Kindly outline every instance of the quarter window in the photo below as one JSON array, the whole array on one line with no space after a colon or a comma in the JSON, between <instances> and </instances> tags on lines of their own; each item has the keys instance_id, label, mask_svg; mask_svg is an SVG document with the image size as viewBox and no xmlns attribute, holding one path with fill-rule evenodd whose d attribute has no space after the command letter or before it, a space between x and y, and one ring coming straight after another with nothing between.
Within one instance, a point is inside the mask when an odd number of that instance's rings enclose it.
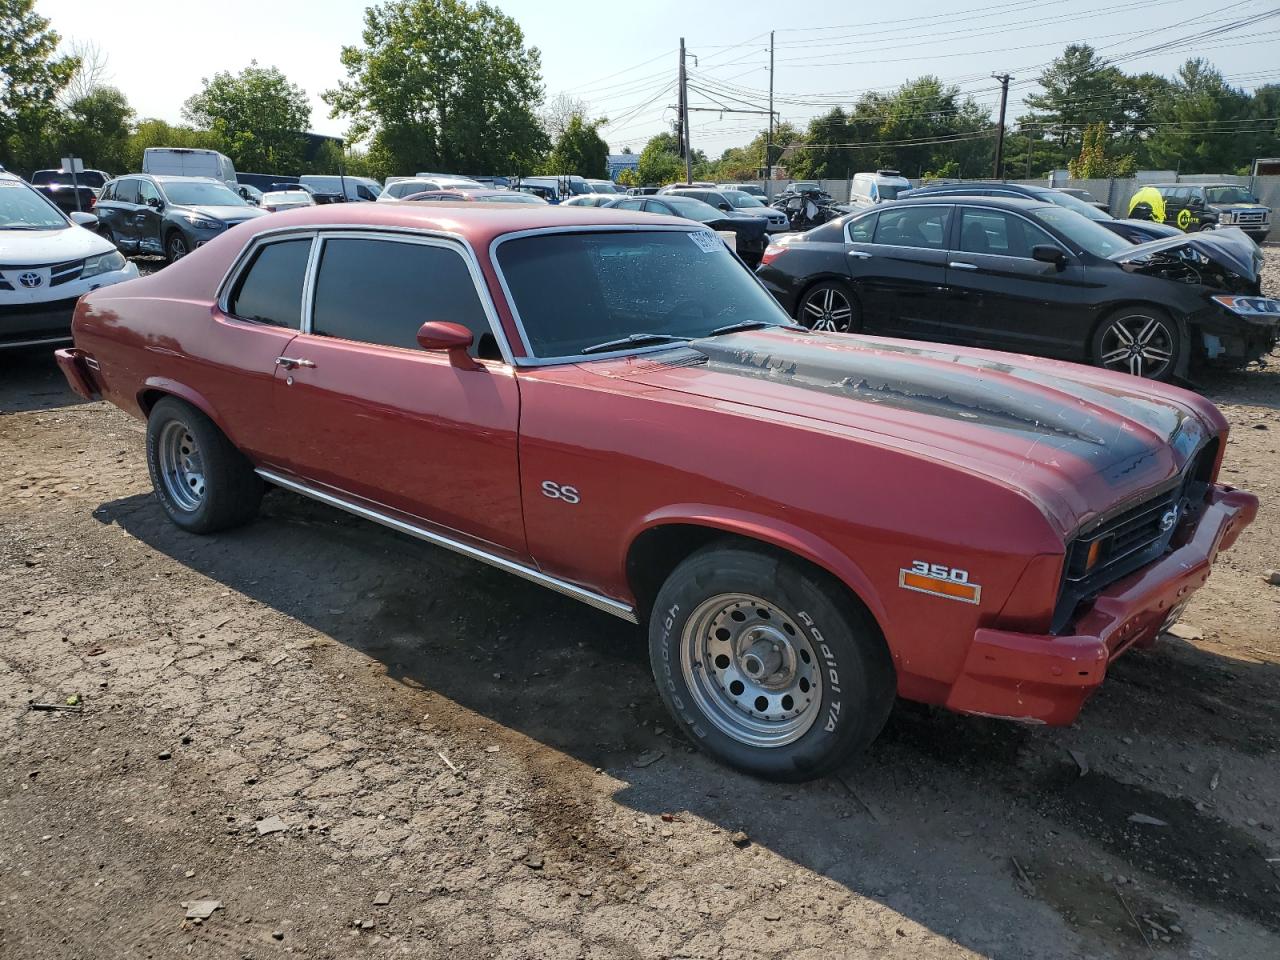
<instances>
[{"instance_id":1,"label":"quarter window","mask_svg":"<svg viewBox=\"0 0 1280 960\"><path fill-rule=\"evenodd\" d=\"M880 212L874 235L874 243L881 244L933 249L944 249L952 207L924 206L907 206L896 209L885 210Z\"/></svg>"},{"instance_id":2,"label":"quarter window","mask_svg":"<svg viewBox=\"0 0 1280 960\"><path fill-rule=\"evenodd\" d=\"M138 194L139 198L136 202L144 204L152 200L160 200L160 195L159 190L152 182L145 180L138 180Z\"/></svg>"},{"instance_id":3,"label":"quarter window","mask_svg":"<svg viewBox=\"0 0 1280 960\"><path fill-rule=\"evenodd\" d=\"M497 360L501 356L467 264L458 252L448 247L381 239L336 238L325 240L315 289L312 331L317 334L373 344L418 350L417 333L424 321L443 321L461 324L473 332L472 356Z\"/></svg>"},{"instance_id":4,"label":"quarter window","mask_svg":"<svg viewBox=\"0 0 1280 960\"><path fill-rule=\"evenodd\" d=\"M871 243L873 239L878 214L869 215L850 222L848 228L848 241L856 243Z\"/></svg>"},{"instance_id":5,"label":"quarter window","mask_svg":"<svg viewBox=\"0 0 1280 960\"><path fill-rule=\"evenodd\" d=\"M959 249L967 253L1003 255L1030 259L1033 246L1054 243L1053 239L1041 229L1016 216L1001 211L966 208L962 212L961 231Z\"/></svg>"},{"instance_id":6,"label":"quarter window","mask_svg":"<svg viewBox=\"0 0 1280 960\"><path fill-rule=\"evenodd\" d=\"M301 328L303 290L307 263L312 243L310 237L268 243L259 249L237 282L228 303L228 313L242 319L295 329Z\"/></svg>"}]
</instances>

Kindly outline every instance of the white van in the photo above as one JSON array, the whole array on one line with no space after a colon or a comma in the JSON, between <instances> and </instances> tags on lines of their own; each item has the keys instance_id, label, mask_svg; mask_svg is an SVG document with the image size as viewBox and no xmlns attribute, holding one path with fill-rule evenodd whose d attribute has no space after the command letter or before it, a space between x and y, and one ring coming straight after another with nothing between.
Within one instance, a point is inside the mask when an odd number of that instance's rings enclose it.
<instances>
[{"instance_id":1,"label":"white van","mask_svg":"<svg viewBox=\"0 0 1280 960\"><path fill-rule=\"evenodd\" d=\"M330 175L302 175L299 179L300 183L312 189L313 193L335 197L345 196L346 201L376 201L384 188L375 180L367 177Z\"/></svg>"},{"instance_id":2,"label":"white van","mask_svg":"<svg viewBox=\"0 0 1280 960\"><path fill-rule=\"evenodd\" d=\"M142 172L153 175L190 176L212 178L223 182L236 191L239 186L235 169L231 159L217 151L208 149L155 147L145 149L142 162Z\"/></svg>"},{"instance_id":3,"label":"white van","mask_svg":"<svg viewBox=\"0 0 1280 960\"><path fill-rule=\"evenodd\" d=\"M856 173L850 183L850 203L857 207L868 207L883 202L897 199L901 193L911 189L910 181L900 175L899 170L881 169L873 173L867 172Z\"/></svg>"}]
</instances>

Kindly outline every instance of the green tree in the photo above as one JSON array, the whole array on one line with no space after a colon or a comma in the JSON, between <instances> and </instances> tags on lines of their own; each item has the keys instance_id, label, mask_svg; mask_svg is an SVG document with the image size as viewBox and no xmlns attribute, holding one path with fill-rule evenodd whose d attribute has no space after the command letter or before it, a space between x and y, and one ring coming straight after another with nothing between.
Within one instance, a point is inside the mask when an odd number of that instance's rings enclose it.
<instances>
[{"instance_id":1,"label":"green tree","mask_svg":"<svg viewBox=\"0 0 1280 960\"><path fill-rule=\"evenodd\" d=\"M589 178L602 178L608 175L608 145L598 134L598 127L605 120L587 121L578 113L569 118L555 144L546 166L547 173L554 175L577 175Z\"/></svg>"},{"instance_id":2,"label":"green tree","mask_svg":"<svg viewBox=\"0 0 1280 960\"><path fill-rule=\"evenodd\" d=\"M543 100L539 50L525 47L523 32L513 19L482 0L473 5L463 0L393 0L365 9L363 45L343 47L340 58L348 78L323 94L333 116L351 119L350 138L356 142L370 140L370 152L399 174L425 169L522 174L534 170L549 144L535 112Z\"/></svg>"},{"instance_id":3,"label":"green tree","mask_svg":"<svg viewBox=\"0 0 1280 960\"><path fill-rule=\"evenodd\" d=\"M293 84L275 67L262 68L254 61L240 73L220 72L211 79L202 79L203 89L188 99L183 106L183 117L199 127L217 131L238 168L246 170L293 170L301 164L304 145L303 135L310 123L310 108L305 91Z\"/></svg>"},{"instance_id":4,"label":"green tree","mask_svg":"<svg viewBox=\"0 0 1280 960\"><path fill-rule=\"evenodd\" d=\"M25 170L57 160L58 153L51 136L58 119L56 97L69 82L79 63L74 57L54 57L60 37L49 29L49 21L34 11L34 0L0 0L0 164Z\"/></svg>"},{"instance_id":5,"label":"green tree","mask_svg":"<svg viewBox=\"0 0 1280 960\"><path fill-rule=\"evenodd\" d=\"M1070 44L1037 78L1042 91L1025 96L1024 102L1031 109L1017 121L1025 132L1046 141L1045 158L1052 169L1065 166L1069 157L1078 154L1086 126L1101 121L1115 127L1117 118L1122 112L1123 95L1126 90L1124 74L1106 61L1088 44Z\"/></svg>"},{"instance_id":6,"label":"green tree","mask_svg":"<svg viewBox=\"0 0 1280 960\"><path fill-rule=\"evenodd\" d=\"M226 146L221 137L216 131L200 130L187 126L172 125L159 119L150 118L139 121L129 138L125 150L122 170L141 170L143 152L150 147L182 147L225 151Z\"/></svg>"},{"instance_id":7,"label":"green tree","mask_svg":"<svg viewBox=\"0 0 1280 960\"><path fill-rule=\"evenodd\" d=\"M1220 72L1203 59L1190 59L1180 68L1166 103L1157 111L1154 131L1146 144L1146 160L1155 169L1175 169L1182 173L1214 173L1231 171L1245 163L1256 142L1249 119L1251 112L1250 98L1243 92L1226 84Z\"/></svg>"},{"instance_id":8,"label":"green tree","mask_svg":"<svg viewBox=\"0 0 1280 960\"><path fill-rule=\"evenodd\" d=\"M68 104L63 123L62 141L70 154L85 159L86 165L114 172L125 172L128 168L131 128L135 113L122 91L112 86L96 86Z\"/></svg>"},{"instance_id":9,"label":"green tree","mask_svg":"<svg viewBox=\"0 0 1280 960\"><path fill-rule=\"evenodd\" d=\"M1136 160L1133 154L1127 154L1120 156L1107 156L1107 146L1111 138L1104 123L1099 122L1091 125L1085 129L1080 155L1068 162L1068 170L1071 177L1078 179L1086 179L1124 177L1132 176L1136 168Z\"/></svg>"},{"instance_id":10,"label":"green tree","mask_svg":"<svg viewBox=\"0 0 1280 960\"><path fill-rule=\"evenodd\" d=\"M679 153L679 145L673 133L662 133L651 138L640 153L637 171L641 184L660 185L685 180L685 163Z\"/></svg>"}]
</instances>

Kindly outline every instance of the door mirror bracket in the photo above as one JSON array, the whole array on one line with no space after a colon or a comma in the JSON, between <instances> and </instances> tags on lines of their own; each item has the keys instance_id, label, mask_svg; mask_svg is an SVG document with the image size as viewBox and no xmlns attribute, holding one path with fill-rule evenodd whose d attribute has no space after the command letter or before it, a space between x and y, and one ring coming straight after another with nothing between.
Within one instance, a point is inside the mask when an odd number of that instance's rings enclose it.
<instances>
[{"instance_id":1,"label":"door mirror bracket","mask_svg":"<svg viewBox=\"0 0 1280 960\"><path fill-rule=\"evenodd\" d=\"M474 370L481 369L481 365L467 353L473 342L473 334L465 326L456 323L437 321L430 321L423 324L418 331L416 339L422 349L433 352L445 351L452 366L465 370Z\"/></svg>"}]
</instances>

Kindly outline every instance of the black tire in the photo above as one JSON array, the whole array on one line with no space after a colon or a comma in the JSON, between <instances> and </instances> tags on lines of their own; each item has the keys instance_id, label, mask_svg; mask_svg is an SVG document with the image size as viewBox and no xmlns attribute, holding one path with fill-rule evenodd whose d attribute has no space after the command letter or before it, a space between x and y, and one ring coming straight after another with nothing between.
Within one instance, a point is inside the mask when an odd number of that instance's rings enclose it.
<instances>
[{"instance_id":1,"label":"black tire","mask_svg":"<svg viewBox=\"0 0 1280 960\"><path fill-rule=\"evenodd\" d=\"M1174 377L1179 369L1185 344L1179 324L1164 311L1154 306L1140 304L1120 308L1107 315L1099 324L1092 339L1090 355L1095 366L1165 382ZM1134 337L1147 337L1140 356L1134 356L1135 344L1125 340L1124 332ZM1158 355L1167 355L1167 359L1158 361Z\"/></svg>"},{"instance_id":2,"label":"black tire","mask_svg":"<svg viewBox=\"0 0 1280 960\"><path fill-rule=\"evenodd\" d=\"M796 321L812 330L842 333L855 333L861 329L861 317L857 297L847 283L837 280L826 280L818 283L807 289L797 302L795 313Z\"/></svg>"},{"instance_id":3,"label":"black tire","mask_svg":"<svg viewBox=\"0 0 1280 960\"><path fill-rule=\"evenodd\" d=\"M895 698L896 682L892 660L877 625L857 601L833 578L786 554L731 541L710 544L681 562L658 592L649 625L650 660L659 691L669 711L691 740L710 755L744 772L771 780L797 782L822 776L871 743L883 728ZM802 677L791 690L805 690L814 697L791 719L778 719L777 724L809 724L792 728L791 740L763 745L751 742L752 731L726 732L750 722L772 733L766 698L751 699L755 692L725 681L732 675L747 679L746 673L730 673L728 657L703 658L700 651L719 642L736 651L762 626L784 641L793 641L786 654L796 666L815 674L812 683ZM733 640L712 638L730 632L715 624L734 625L730 619L706 619L727 600L732 619L746 621ZM739 695L756 706L749 708L730 698ZM752 616L738 617L742 599ZM699 625L710 624L704 643ZM744 657L731 668L747 670ZM768 610L750 611L760 600ZM790 674L784 669L771 676L785 678ZM769 613L768 620L753 619L760 613Z\"/></svg>"},{"instance_id":4,"label":"black tire","mask_svg":"<svg viewBox=\"0 0 1280 960\"><path fill-rule=\"evenodd\" d=\"M188 242L180 230L172 230L165 238L165 258L171 264L191 253Z\"/></svg>"},{"instance_id":5,"label":"black tire","mask_svg":"<svg viewBox=\"0 0 1280 960\"><path fill-rule=\"evenodd\" d=\"M147 462L156 496L168 516L177 526L191 533L208 534L242 525L256 516L265 486L248 461L205 414L189 404L174 397L165 397L157 402L149 414L147 426ZM179 469L175 461L185 447L192 465L198 462L199 469Z\"/></svg>"}]
</instances>

